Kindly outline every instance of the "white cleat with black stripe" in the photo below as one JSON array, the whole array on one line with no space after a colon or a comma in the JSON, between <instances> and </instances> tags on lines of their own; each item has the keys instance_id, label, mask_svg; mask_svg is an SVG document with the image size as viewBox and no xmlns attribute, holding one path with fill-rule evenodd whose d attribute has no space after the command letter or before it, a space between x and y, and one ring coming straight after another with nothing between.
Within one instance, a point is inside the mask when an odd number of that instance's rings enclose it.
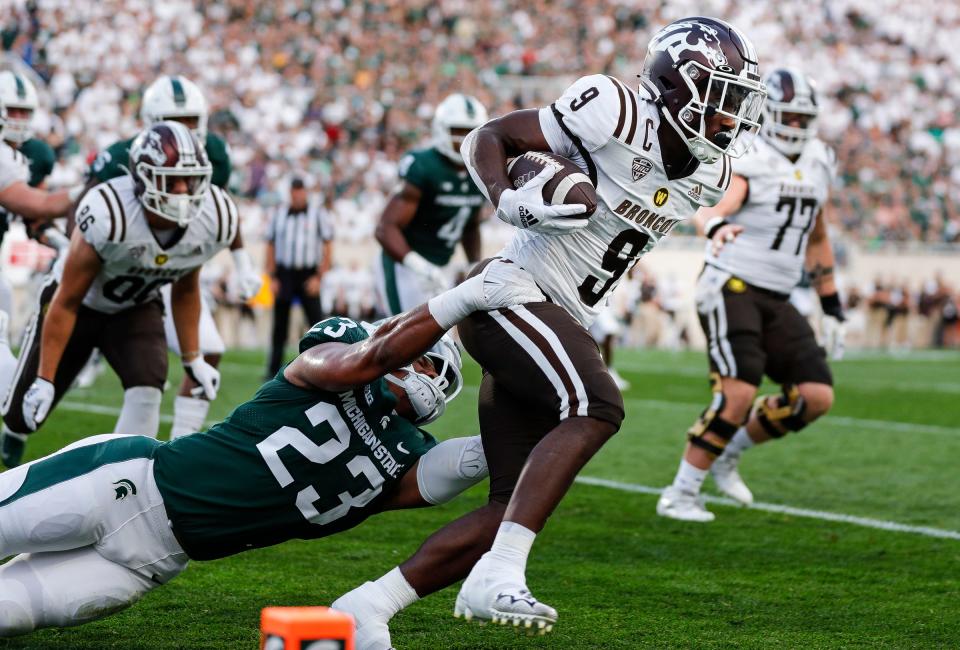
<instances>
[{"instance_id":1,"label":"white cleat with black stripe","mask_svg":"<svg viewBox=\"0 0 960 650\"><path fill-rule=\"evenodd\" d=\"M543 634L551 631L559 616L555 609L537 600L525 586L522 579L495 570L494 564L485 555L475 566L463 584L456 600L454 616L467 620L490 621L496 624L506 625L511 624L515 627L522 627L532 632Z\"/></svg>"}]
</instances>

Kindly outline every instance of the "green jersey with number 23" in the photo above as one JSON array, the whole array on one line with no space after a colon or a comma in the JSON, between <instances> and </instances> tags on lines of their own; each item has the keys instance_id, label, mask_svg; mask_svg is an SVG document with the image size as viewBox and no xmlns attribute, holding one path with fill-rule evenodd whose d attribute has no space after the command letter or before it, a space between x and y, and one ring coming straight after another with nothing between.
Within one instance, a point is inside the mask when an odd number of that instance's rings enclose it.
<instances>
[{"instance_id":1,"label":"green jersey with number 23","mask_svg":"<svg viewBox=\"0 0 960 650\"><path fill-rule=\"evenodd\" d=\"M177 537L191 559L214 559L249 549L276 544L294 538L319 538L353 527L378 510L380 502L394 491L404 475L437 441L393 412L396 401L383 379L340 393L300 388L285 380L282 370L249 400L235 409L228 417L205 432L183 437L159 447L155 454L155 477ZM333 317L316 323L301 342L300 350L327 342L355 343L368 337L364 329L351 319Z\"/></svg>"}]
</instances>

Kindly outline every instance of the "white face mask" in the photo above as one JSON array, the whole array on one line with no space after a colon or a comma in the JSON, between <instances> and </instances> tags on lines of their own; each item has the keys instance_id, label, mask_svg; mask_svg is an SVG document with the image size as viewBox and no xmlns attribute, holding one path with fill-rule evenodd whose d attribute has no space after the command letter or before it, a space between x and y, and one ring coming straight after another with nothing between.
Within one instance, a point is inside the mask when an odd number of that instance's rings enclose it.
<instances>
[{"instance_id":1,"label":"white face mask","mask_svg":"<svg viewBox=\"0 0 960 650\"><path fill-rule=\"evenodd\" d=\"M413 424L418 426L427 424L439 418L445 410L446 404L446 397L437 382L440 378L435 379L425 374L416 372L411 365L400 369L406 372L402 378L393 373L389 373L385 377L386 381L402 388L414 411Z\"/></svg>"}]
</instances>

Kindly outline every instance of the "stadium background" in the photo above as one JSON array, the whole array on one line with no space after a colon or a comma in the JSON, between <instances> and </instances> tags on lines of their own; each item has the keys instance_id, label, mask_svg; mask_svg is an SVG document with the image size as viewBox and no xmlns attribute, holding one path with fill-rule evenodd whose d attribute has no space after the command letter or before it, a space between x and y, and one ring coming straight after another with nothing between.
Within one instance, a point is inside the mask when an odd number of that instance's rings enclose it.
<instances>
[{"instance_id":1,"label":"stadium background","mask_svg":"<svg viewBox=\"0 0 960 650\"><path fill-rule=\"evenodd\" d=\"M580 73L601 71L629 80L637 73L651 29L683 15L702 13L721 16L746 29L767 64L797 65L817 79L822 103L820 134L838 150L841 169L829 216L840 267L840 283L851 314L850 345L899 349L957 344L957 244L960 240L960 62L953 47L960 34L960 6L951 3L842 0L823 2L639 1L349 2L343 0L258 3L251 0L216 2L113 0L16 0L1 7L3 63L31 77L40 89L42 108L35 122L37 132L54 146L59 160L48 185L65 186L81 180L97 151L137 131L140 91L159 74L182 74L200 84L211 106L210 130L227 138L235 165L230 187L243 202L244 236L256 259L269 211L283 196L292 173L307 173L314 191L329 201L335 222L335 269L326 277L323 294L328 310L359 312L375 303L369 260L376 256L373 229L396 177L396 162L404 150L427 141L433 108L448 92L470 92L487 104L492 115L549 102ZM678 230L665 249L649 257L615 300L622 319L635 321L626 338L629 344L677 346L684 330L698 344L689 294L702 245ZM29 277L48 262L45 251L14 234L1 252L24 305L31 288ZM223 284L221 320L238 316L229 281L229 261L207 270L208 286ZM484 226L484 251L495 252L509 235L509 227L494 220ZM266 341L266 321L229 343L258 347ZM13 330L28 316L20 309Z\"/></svg>"},{"instance_id":2,"label":"stadium background","mask_svg":"<svg viewBox=\"0 0 960 650\"><path fill-rule=\"evenodd\" d=\"M909 348L960 345L957 320L960 226L960 62L960 5L929 0L703 1L350 2L346 0L268 2L11 0L0 2L3 50L1 65L32 77L42 96L35 129L53 145L59 158L49 187L78 183L98 150L137 131L140 91L160 73L181 74L198 82L211 104L210 130L227 138L235 164L230 186L242 203L247 244L256 251L271 207L278 202L292 173L305 172L335 214L335 267L322 292L331 310L361 310L372 304L372 233L404 150L427 140L433 107L450 91L469 91L485 101L492 114L550 102L572 78L591 71L633 80L652 29L684 14L718 15L742 27L756 43L764 64L800 65L820 82L822 136L838 150L842 171L829 214L855 345L880 348L837 364L836 411L807 433L758 452L746 469L764 501L936 529L954 537L884 531L791 514L725 509L709 533L654 518L653 499L614 489L576 487L539 545L530 572L566 618L550 642L532 640L523 647L950 647L960 639L955 571L960 526L957 475L957 353L908 353ZM423 533L480 502L482 490L445 509L387 516L348 534L316 544L293 544L195 568L124 615L75 631L44 633L8 647L81 648L126 647L253 647L259 606L327 602L365 576L373 577L414 547ZM668 482L686 429L705 398L703 354L643 351L623 353L621 371L630 381L627 428L587 469L587 476L647 489ZM635 321L627 342L677 348L703 243L681 232L643 262L642 272L620 292L619 307ZM214 420L251 395L259 380L267 323L244 324L232 293L227 259L205 277L221 304L224 333L255 351L229 353L224 368L224 393L210 411ZM446 591L397 618L396 639L406 647L500 648L524 643L510 633L461 627L448 617L453 595ZM67 399L29 454L48 453L79 437L105 431L115 419L120 391L111 373ZM47 251L13 232L0 254L18 287L18 321L27 319L32 288L49 261ZM463 399L451 413L448 435L475 431L471 400ZM495 250L510 230L493 219L484 226L484 249ZM468 398L478 381L470 365Z\"/></svg>"}]
</instances>

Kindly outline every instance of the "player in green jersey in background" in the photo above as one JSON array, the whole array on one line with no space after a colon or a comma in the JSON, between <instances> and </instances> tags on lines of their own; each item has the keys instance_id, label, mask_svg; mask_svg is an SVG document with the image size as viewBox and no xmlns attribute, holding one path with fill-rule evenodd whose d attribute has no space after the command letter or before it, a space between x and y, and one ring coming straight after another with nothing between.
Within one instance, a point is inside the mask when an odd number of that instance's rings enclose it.
<instances>
[{"instance_id":1,"label":"player in green jersey in background","mask_svg":"<svg viewBox=\"0 0 960 650\"><path fill-rule=\"evenodd\" d=\"M383 249L375 269L381 311L390 316L409 309L450 286L451 279L444 270L454 253L456 245L462 242L468 262L479 261L481 253L479 217L484 198L467 172L459 151L460 144L468 132L488 121L487 111L475 97L454 93L438 105L432 122L433 144L428 148L408 152L399 162L399 185L385 207L375 234Z\"/></svg>"},{"instance_id":2,"label":"player in green jersey in background","mask_svg":"<svg viewBox=\"0 0 960 650\"><path fill-rule=\"evenodd\" d=\"M103 435L85 439L57 453L0 474L0 558L20 554L0 568L0 636L16 636L44 627L77 625L124 609L149 590L177 576L191 560L210 560L296 538L320 538L352 527L382 510L441 504L486 477L486 464L479 435L440 442L418 428L443 414L446 402L460 390L459 354L444 332L471 313L546 299L533 282L516 283L498 260L477 275L410 312L382 323L370 336L364 326L344 317L319 321L300 341L300 355L260 388L254 397L207 431L165 443L143 436Z\"/></svg>"},{"instance_id":3,"label":"player in green jersey in background","mask_svg":"<svg viewBox=\"0 0 960 650\"><path fill-rule=\"evenodd\" d=\"M53 170L56 158L53 148L45 141L34 136L32 121L38 107L38 95L35 87L28 77L9 70L0 72L0 100L6 108L7 115L1 138L6 144L24 156L29 167L28 186L36 188L45 188L47 178ZM25 221L29 234L61 253L70 244L65 235L48 221L33 222ZM0 241L1 243L13 219L18 215L0 205Z\"/></svg>"}]
</instances>

